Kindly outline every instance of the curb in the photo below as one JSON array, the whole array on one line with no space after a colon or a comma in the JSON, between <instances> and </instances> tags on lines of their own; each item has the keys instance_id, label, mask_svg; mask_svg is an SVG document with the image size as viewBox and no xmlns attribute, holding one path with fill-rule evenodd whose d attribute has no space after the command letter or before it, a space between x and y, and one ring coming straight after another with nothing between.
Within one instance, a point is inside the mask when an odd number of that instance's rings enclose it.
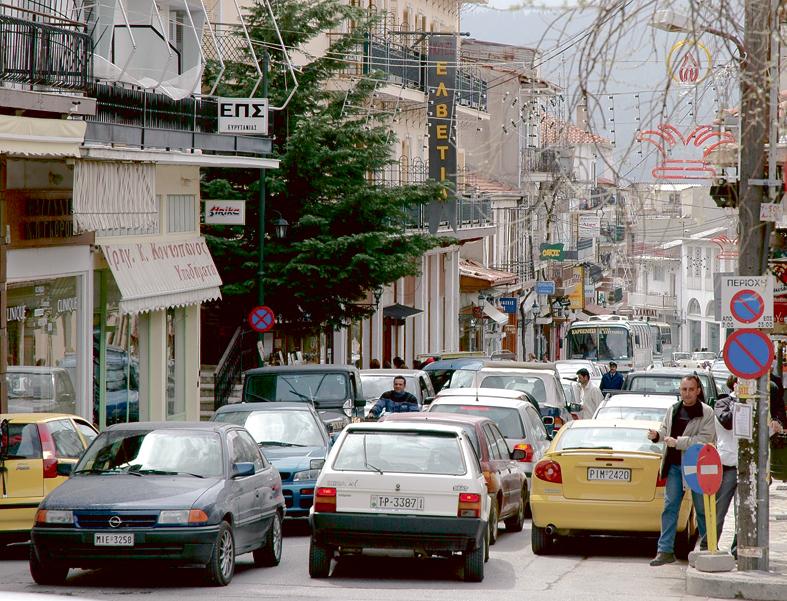
<instances>
[{"instance_id":1,"label":"curb","mask_svg":"<svg viewBox=\"0 0 787 601\"><path fill-rule=\"evenodd\" d=\"M702 572L687 566L686 575L686 589L689 594L697 596L731 599L746 599L754 601L784 601L787 597L787 576L761 571L741 572L735 571L724 573L710 573Z\"/></svg>"}]
</instances>

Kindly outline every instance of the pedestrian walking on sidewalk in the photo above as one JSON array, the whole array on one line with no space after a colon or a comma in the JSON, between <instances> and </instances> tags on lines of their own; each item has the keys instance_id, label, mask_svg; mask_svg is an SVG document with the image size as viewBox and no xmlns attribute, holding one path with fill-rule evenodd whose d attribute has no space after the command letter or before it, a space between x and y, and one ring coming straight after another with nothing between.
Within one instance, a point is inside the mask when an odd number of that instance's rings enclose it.
<instances>
[{"instance_id":1,"label":"pedestrian walking on sidewalk","mask_svg":"<svg viewBox=\"0 0 787 601\"><path fill-rule=\"evenodd\" d=\"M661 478L667 480L664 495L664 507L661 518L661 533L658 541L656 557L650 562L650 566L660 566L675 561L674 546L680 507L684 494L684 484L681 466L683 452L695 444L715 443L716 436L713 409L705 403L700 380L697 375L688 375L681 380L680 389L681 400L668 410L658 430L649 430L647 437L654 442L664 441L665 449L661 467ZM691 491L700 537L704 538L706 534L703 495Z\"/></svg>"}]
</instances>

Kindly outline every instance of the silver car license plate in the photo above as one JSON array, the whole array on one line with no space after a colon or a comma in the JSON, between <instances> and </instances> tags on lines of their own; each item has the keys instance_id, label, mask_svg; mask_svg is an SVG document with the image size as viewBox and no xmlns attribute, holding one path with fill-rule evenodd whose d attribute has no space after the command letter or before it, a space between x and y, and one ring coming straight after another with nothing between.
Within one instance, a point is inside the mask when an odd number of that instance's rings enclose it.
<instances>
[{"instance_id":1,"label":"silver car license plate","mask_svg":"<svg viewBox=\"0 0 787 601\"><path fill-rule=\"evenodd\" d=\"M624 481L629 482L631 479L631 470L627 468L588 468L587 476L587 480L619 481Z\"/></svg>"},{"instance_id":2,"label":"silver car license plate","mask_svg":"<svg viewBox=\"0 0 787 601\"><path fill-rule=\"evenodd\" d=\"M110 534L96 533L94 536L94 546L134 546L134 534Z\"/></svg>"},{"instance_id":3,"label":"silver car license plate","mask_svg":"<svg viewBox=\"0 0 787 601\"><path fill-rule=\"evenodd\" d=\"M372 495L370 501L371 509L424 511L424 497L418 496L388 495Z\"/></svg>"}]
</instances>

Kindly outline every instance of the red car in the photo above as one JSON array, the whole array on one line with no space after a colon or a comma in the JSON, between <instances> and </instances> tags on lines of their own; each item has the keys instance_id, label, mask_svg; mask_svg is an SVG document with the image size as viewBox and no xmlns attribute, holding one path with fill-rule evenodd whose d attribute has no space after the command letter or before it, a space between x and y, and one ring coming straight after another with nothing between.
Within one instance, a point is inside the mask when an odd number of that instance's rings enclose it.
<instances>
[{"instance_id":1,"label":"red car","mask_svg":"<svg viewBox=\"0 0 787 601\"><path fill-rule=\"evenodd\" d=\"M385 415L381 421L427 421L435 423L461 426L469 436L478 457L480 465L486 479L488 493L496 501L492 506L498 519L490 519L490 544L494 544L498 536L498 522L503 519L507 531L518 532L522 530L526 516L529 512L527 482L524 472L517 467L516 462L527 458L529 448L516 448L510 453L506 441L495 422L487 418L461 414L437 413L419 413L394 413ZM517 445L524 447L530 445Z\"/></svg>"}]
</instances>

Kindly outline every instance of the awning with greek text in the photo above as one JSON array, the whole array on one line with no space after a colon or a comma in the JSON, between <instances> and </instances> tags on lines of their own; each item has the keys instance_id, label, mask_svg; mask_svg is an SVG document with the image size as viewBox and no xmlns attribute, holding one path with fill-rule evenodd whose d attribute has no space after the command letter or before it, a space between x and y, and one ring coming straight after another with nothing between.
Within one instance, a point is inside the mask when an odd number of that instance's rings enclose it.
<instances>
[{"instance_id":1,"label":"awning with greek text","mask_svg":"<svg viewBox=\"0 0 787 601\"><path fill-rule=\"evenodd\" d=\"M121 294L120 313L139 313L196 304L220 298L221 279L203 237L172 241L153 241L130 244L103 244L102 249Z\"/></svg>"}]
</instances>

